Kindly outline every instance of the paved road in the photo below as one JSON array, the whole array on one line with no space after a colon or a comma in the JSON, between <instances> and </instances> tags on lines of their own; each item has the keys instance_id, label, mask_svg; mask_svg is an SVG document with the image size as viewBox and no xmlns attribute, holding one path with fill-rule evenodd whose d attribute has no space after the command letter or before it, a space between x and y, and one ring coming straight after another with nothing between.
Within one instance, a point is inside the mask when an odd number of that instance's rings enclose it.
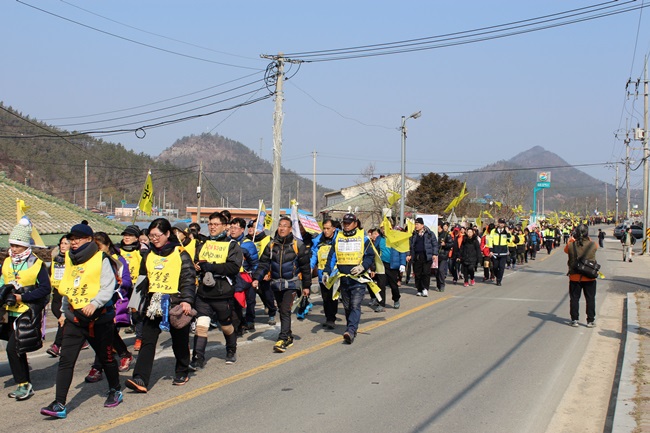
<instances>
[{"instance_id":1,"label":"paved road","mask_svg":"<svg viewBox=\"0 0 650 433\"><path fill-rule=\"evenodd\" d=\"M53 400L56 362L41 351L30 356L37 394L25 403L8 400L0 408L0 415L8 431L30 432L76 430L150 432L204 431L329 432L335 431L410 432L544 432L584 352L592 330L582 326L578 329L568 326L566 256L559 248L549 256L540 251L538 258L515 272L508 271L502 287L478 282L474 288L448 285L448 291L425 298L415 297L413 288L405 288L401 309L376 314L364 305L361 334L352 346L342 345L341 330L323 331L320 303L304 322L293 321L296 344L284 354L271 353L277 330L263 325L239 345L237 365L225 366L222 336L213 331L209 364L184 387L171 387L172 359L169 342L163 342L153 375L153 385L148 395L125 394L125 402L115 410L102 408L106 383L83 384L93 353L84 350L72 385L68 420L44 420L37 409ZM0 367L6 390L14 388L5 362ZM609 282L601 279L598 292L604 293ZM604 273L615 264L605 262Z\"/></svg>"}]
</instances>

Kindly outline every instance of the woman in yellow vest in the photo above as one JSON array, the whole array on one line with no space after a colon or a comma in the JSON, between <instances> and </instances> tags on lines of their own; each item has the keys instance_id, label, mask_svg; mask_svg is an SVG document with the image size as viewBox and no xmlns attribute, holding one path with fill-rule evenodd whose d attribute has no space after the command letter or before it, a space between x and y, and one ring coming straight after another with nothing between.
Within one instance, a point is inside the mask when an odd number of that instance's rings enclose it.
<instances>
[{"instance_id":1,"label":"woman in yellow vest","mask_svg":"<svg viewBox=\"0 0 650 433\"><path fill-rule=\"evenodd\" d=\"M126 381L126 386L138 393L148 393L156 346L163 322L168 317L163 317L166 306L170 311L175 305L180 305L184 315L190 316L196 293L196 273L192 259L182 247L173 232L171 225L167 219L157 218L149 226L149 236L151 248L142 262L138 278L135 284L135 289L140 295L139 313L144 315L142 333L142 345L133 372L132 378ZM169 330L171 335L172 347L176 360L175 373L172 385L184 385L189 379L190 350L189 343L190 321L187 319L187 324L180 329L170 326Z\"/></svg>"},{"instance_id":2,"label":"woman in yellow vest","mask_svg":"<svg viewBox=\"0 0 650 433\"><path fill-rule=\"evenodd\" d=\"M41 325L42 312L48 301L51 289L49 276L46 265L32 253L30 245L32 226L25 220L25 224L17 224L9 235L9 255L2 264L2 271L0 279L0 304L4 304L0 328L0 339L7 340L6 351L8 360L14 380L18 387L14 392L9 393L9 397L21 401L30 398L34 393L30 378L29 369L26 353L39 349L42 345L40 329ZM24 335L14 329L31 314L33 325L30 335Z\"/></svg>"},{"instance_id":3,"label":"woman in yellow vest","mask_svg":"<svg viewBox=\"0 0 650 433\"><path fill-rule=\"evenodd\" d=\"M63 327L58 324L58 320L62 314L61 309L62 297L58 291L58 287L63 275L65 268L65 256L70 247L70 244L66 236L62 236L59 241L58 246L58 251L52 258L50 273L52 289L52 294L51 311L57 320L57 330L53 344L48 348L46 352L53 357L58 357L60 353L60 349L63 337Z\"/></svg>"},{"instance_id":4,"label":"woman in yellow vest","mask_svg":"<svg viewBox=\"0 0 650 433\"><path fill-rule=\"evenodd\" d=\"M66 401L79 353L86 339L100 359L107 378L109 391L103 406L111 408L119 405L123 398L120 386L117 363L113 355L114 312L113 297L116 284L115 272L108 257L100 250L95 242L92 228L87 224L82 223L72 227L68 236L71 247L66 256L65 270L58 289L63 298L61 309L63 313L59 321L64 327L62 344L56 380L55 400L39 412L43 415L61 419L67 417Z\"/></svg>"},{"instance_id":5,"label":"woman in yellow vest","mask_svg":"<svg viewBox=\"0 0 650 433\"><path fill-rule=\"evenodd\" d=\"M139 239L141 232L140 228L136 225L128 225L121 234L122 238L120 245L120 255L125 258L128 264L129 272L134 281L139 273L143 253L141 250L142 245ZM132 327L127 329L126 333L131 333L135 332L136 338L134 345L134 350L139 351L141 346L142 332L142 319L135 309L131 309L131 317ZM148 237L147 244L148 246Z\"/></svg>"}]
</instances>

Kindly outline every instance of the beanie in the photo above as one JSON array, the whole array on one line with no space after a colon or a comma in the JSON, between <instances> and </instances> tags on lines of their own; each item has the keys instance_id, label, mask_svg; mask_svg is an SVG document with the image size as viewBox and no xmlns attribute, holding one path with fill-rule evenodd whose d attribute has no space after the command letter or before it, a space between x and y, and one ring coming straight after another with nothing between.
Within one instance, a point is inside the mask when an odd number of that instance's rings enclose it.
<instances>
[{"instance_id":1,"label":"beanie","mask_svg":"<svg viewBox=\"0 0 650 433\"><path fill-rule=\"evenodd\" d=\"M30 247L31 243L31 236L32 228L27 221L25 224L21 219L21 223L17 224L12 230L9 237L9 243L15 245Z\"/></svg>"}]
</instances>

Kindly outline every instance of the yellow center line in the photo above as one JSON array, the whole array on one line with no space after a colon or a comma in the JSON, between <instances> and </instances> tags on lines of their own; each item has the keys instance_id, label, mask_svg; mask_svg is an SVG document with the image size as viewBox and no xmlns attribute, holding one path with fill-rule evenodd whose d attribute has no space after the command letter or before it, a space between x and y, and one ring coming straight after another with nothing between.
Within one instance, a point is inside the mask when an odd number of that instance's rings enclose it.
<instances>
[{"instance_id":1,"label":"yellow center line","mask_svg":"<svg viewBox=\"0 0 650 433\"><path fill-rule=\"evenodd\" d=\"M260 366L199 388L174 397L169 399L138 410L131 413L104 423L93 426L80 431L86 433L103 432L122 425L135 421L144 417L171 407L188 401L220 388L282 365L293 360L316 352L333 345L341 343L341 335L324 342ZM453 297L449 295L431 301L409 310L404 311L381 322L377 322L363 327L359 329L359 333L364 333L388 324Z\"/></svg>"}]
</instances>

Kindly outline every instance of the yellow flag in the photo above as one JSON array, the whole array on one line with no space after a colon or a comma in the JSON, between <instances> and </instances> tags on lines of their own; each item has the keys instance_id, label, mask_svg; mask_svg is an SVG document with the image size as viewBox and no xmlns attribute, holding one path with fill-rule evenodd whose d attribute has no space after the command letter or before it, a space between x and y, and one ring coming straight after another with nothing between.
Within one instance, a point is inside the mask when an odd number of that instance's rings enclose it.
<instances>
[{"instance_id":1,"label":"yellow flag","mask_svg":"<svg viewBox=\"0 0 650 433\"><path fill-rule=\"evenodd\" d=\"M475 219L475 225L480 229L478 230L482 229L482 221L480 215Z\"/></svg>"},{"instance_id":2,"label":"yellow flag","mask_svg":"<svg viewBox=\"0 0 650 433\"><path fill-rule=\"evenodd\" d=\"M387 198L389 206L391 206L398 201L401 197L402 196L398 193L394 191L390 190L388 190L388 196Z\"/></svg>"},{"instance_id":3,"label":"yellow flag","mask_svg":"<svg viewBox=\"0 0 650 433\"><path fill-rule=\"evenodd\" d=\"M464 183L462 188L461 191L458 196L453 199L452 201L443 212L446 213L450 211L454 208L458 206L458 205L462 199L468 195L470 194L464 191L466 191L466 183Z\"/></svg>"},{"instance_id":4,"label":"yellow flag","mask_svg":"<svg viewBox=\"0 0 650 433\"><path fill-rule=\"evenodd\" d=\"M26 218L32 228L31 237L34 242L34 246L42 247L45 248L46 246L37 230L35 229L30 220L26 217L25 212L31 207L26 205L26 203L21 199L16 199L17 205L17 223L20 223L21 219Z\"/></svg>"},{"instance_id":5,"label":"yellow flag","mask_svg":"<svg viewBox=\"0 0 650 433\"><path fill-rule=\"evenodd\" d=\"M141 196L139 201L138 208L148 215L151 215L153 204L153 188L151 176L151 171L149 171L146 180Z\"/></svg>"},{"instance_id":6,"label":"yellow flag","mask_svg":"<svg viewBox=\"0 0 650 433\"><path fill-rule=\"evenodd\" d=\"M502 202L496 201L494 201L494 203L500 210L502 206Z\"/></svg>"},{"instance_id":7,"label":"yellow flag","mask_svg":"<svg viewBox=\"0 0 650 433\"><path fill-rule=\"evenodd\" d=\"M385 216L381 226L384 228L384 233L386 237L386 244L389 248L393 248L399 252L408 252L410 248L410 244L409 242L411 235L412 230L405 232L398 230L393 230L390 222L386 216ZM407 222L407 228L409 223Z\"/></svg>"},{"instance_id":8,"label":"yellow flag","mask_svg":"<svg viewBox=\"0 0 650 433\"><path fill-rule=\"evenodd\" d=\"M484 209L483 214L486 215L488 217L493 219L494 218L490 213L489 211L485 210Z\"/></svg>"}]
</instances>

